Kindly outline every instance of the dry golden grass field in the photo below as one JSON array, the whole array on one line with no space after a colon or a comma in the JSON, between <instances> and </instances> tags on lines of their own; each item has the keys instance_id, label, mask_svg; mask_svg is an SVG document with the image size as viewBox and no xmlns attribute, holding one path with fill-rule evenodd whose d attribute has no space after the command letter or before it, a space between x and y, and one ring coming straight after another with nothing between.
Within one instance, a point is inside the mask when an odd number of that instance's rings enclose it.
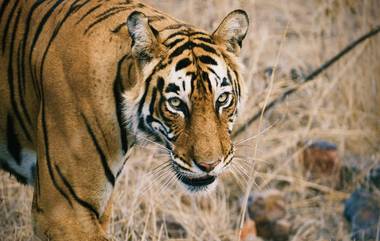
<instances>
[{"instance_id":1,"label":"dry golden grass field","mask_svg":"<svg viewBox=\"0 0 380 241\"><path fill-rule=\"evenodd\" d=\"M238 158L219 183L216 191L200 196L192 196L182 190L168 172L153 171L155 167L166 161L167 157L154 146L136 146L115 190L113 217L110 232L119 240L161 240L234 241L239 240L239 230L246 215L246 205L249 193L277 189L284 194L287 213L285 219L291 225L290 240L295 241L350 240L350 228L343 216L343 203L370 168L380 164L380 33L358 46L336 64L320 75L314 80L303 85L300 90L272 109L235 138L238 150ZM241 56L245 69L244 75L247 89L247 98L245 107L236 126L240 126L263 105L289 88L302 82L302 78L337 53L349 43L380 24L380 0L149 0L145 2L178 18L211 32L229 11L241 8L249 13L251 25ZM0 171L0 241L32 240L31 214L32 188L21 185L7 173ZM335 181L319 181L303 176L297 160L301 151L297 143L319 139L336 143L343 166L358 168L364 174L337 189Z\"/></svg>"}]
</instances>

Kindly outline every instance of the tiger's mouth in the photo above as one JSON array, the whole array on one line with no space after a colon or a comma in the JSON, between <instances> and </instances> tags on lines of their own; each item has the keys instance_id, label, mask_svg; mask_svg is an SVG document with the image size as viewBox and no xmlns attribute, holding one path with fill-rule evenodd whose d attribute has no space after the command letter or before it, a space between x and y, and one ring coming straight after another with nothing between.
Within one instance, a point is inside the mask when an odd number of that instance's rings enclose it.
<instances>
[{"instance_id":1,"label":"tiger's mouth","mask_svg":"<svg viewBox=\"0 0 380 241\"><path fill-rule=\"evenodd\" d=\"M177 172L177 177L180 182L184 185L187 190L194 193L199 192L206 191L212 189L214 189L209 187L211 186L215 186L211 184L216 183L216 181L217 177L215 176L207 175L199 177L192 177L180 175L179 176Z\"/></svg>"},{"instance_id":2,"label":"tiger's mouth","mask_svg":"<svg viewBox=\"0 0 380 241\"><path fill-rule=\"evenodd\" d=\"M212 175L208 174L201 175L194 173L190 172L190 170L184 169L176 163L174 161L172 166L176 176L180 183L184 185L187 190L191 192L198 192L205 191L211 189L210 186L215 186L211 184L216 183L217 177L216 175Z\"/></svg>"},{"instance_id":3,"label":"tiger's mouth","mask_svg":"<svg viewBox=\"0 0 380 241\"><path fill-rule=\"evenodd\" d=\"M180 176L178 177L181 182L189 186L196 187L202 187L207 186L211 184L216 180L216 176L204 175L206 176L196 178L192 178L183 176Z\"/></svg>"}]
</instances>

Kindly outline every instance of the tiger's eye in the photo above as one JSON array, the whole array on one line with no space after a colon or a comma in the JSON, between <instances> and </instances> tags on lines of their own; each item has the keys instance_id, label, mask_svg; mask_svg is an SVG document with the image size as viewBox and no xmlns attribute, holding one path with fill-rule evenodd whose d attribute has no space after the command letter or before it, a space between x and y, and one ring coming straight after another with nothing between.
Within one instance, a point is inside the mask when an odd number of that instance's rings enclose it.
<instances>
[{"instance_id":1,"label":"tiger's eye","mask_svg":"<svg viewBox=\"0 0 380 241\"><path fill-rule=\"evenodd\" d=\"M179 98L175 97L174 98L170 98L168 101L170 105L174 108L179 108L182 102Z\"/></svg>"},{"instance_id":2,"label":"tiger's eye","mask_svg":"<svg viewBox=\"0 0 380 241\"><path fill-rule=\"evenodd\" d=\"M222 93L218 98L217 100L219 104L223 104L227 102L229 98L229 93Z\"/></svg>"}]
</instances>

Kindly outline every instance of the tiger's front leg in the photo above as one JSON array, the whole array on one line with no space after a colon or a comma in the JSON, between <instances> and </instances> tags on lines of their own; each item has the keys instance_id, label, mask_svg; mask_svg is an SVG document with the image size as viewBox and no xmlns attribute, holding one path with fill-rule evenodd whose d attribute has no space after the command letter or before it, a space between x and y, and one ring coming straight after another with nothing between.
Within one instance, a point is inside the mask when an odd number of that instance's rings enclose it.
<instances>
[{"instance_id":1,"label":"tiger's front leg","mask_svg":"<svg viewBox=\"0 0 380 241\"><path fill-rule=\"evenodd\" d=\"M97 123L92 121L95 116L87 115L71 116L68 112L69 120L59 120L47 107L43 107L39 116L38 136L38 161L32 212L33 216L35 235L42 240L59 241L104 241L111 240L106 234L106 230L111 208L110 199L115 181L115 175L109 162L112 158L113 143L108 143L103 135L106 131Z\"/></svg>"}]
</instances>

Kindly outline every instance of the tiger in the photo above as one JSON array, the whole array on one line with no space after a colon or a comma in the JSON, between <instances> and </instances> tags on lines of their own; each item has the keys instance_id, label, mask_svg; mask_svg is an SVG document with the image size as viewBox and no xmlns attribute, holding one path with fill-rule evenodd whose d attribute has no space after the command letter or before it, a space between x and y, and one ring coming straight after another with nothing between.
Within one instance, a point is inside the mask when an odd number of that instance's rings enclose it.
<instances>
[{"instance_id":1,"label":"tiger","mask_svg":"<svg viewBox=\"0 0 380 241\"><path fill-rule=\"evenodd\" d=\"M127 161L130 150L135 144L145 140L161 144L167 148L172 169L180 184L193 194L214 189L218 177L234 159L235 151L231 136L234 123L242 108L244 85L239 57L249 26L249 14L240 9L230 12L221 22L214 32L210 33L176 19L139 1L133 0L0 0L0 165L2 169L11 173L22 183L33 185L32 220L35 239L57 241L105 241L114 240L108 231L112 207L112 191Z\"/></svg>"}]
</instances>

